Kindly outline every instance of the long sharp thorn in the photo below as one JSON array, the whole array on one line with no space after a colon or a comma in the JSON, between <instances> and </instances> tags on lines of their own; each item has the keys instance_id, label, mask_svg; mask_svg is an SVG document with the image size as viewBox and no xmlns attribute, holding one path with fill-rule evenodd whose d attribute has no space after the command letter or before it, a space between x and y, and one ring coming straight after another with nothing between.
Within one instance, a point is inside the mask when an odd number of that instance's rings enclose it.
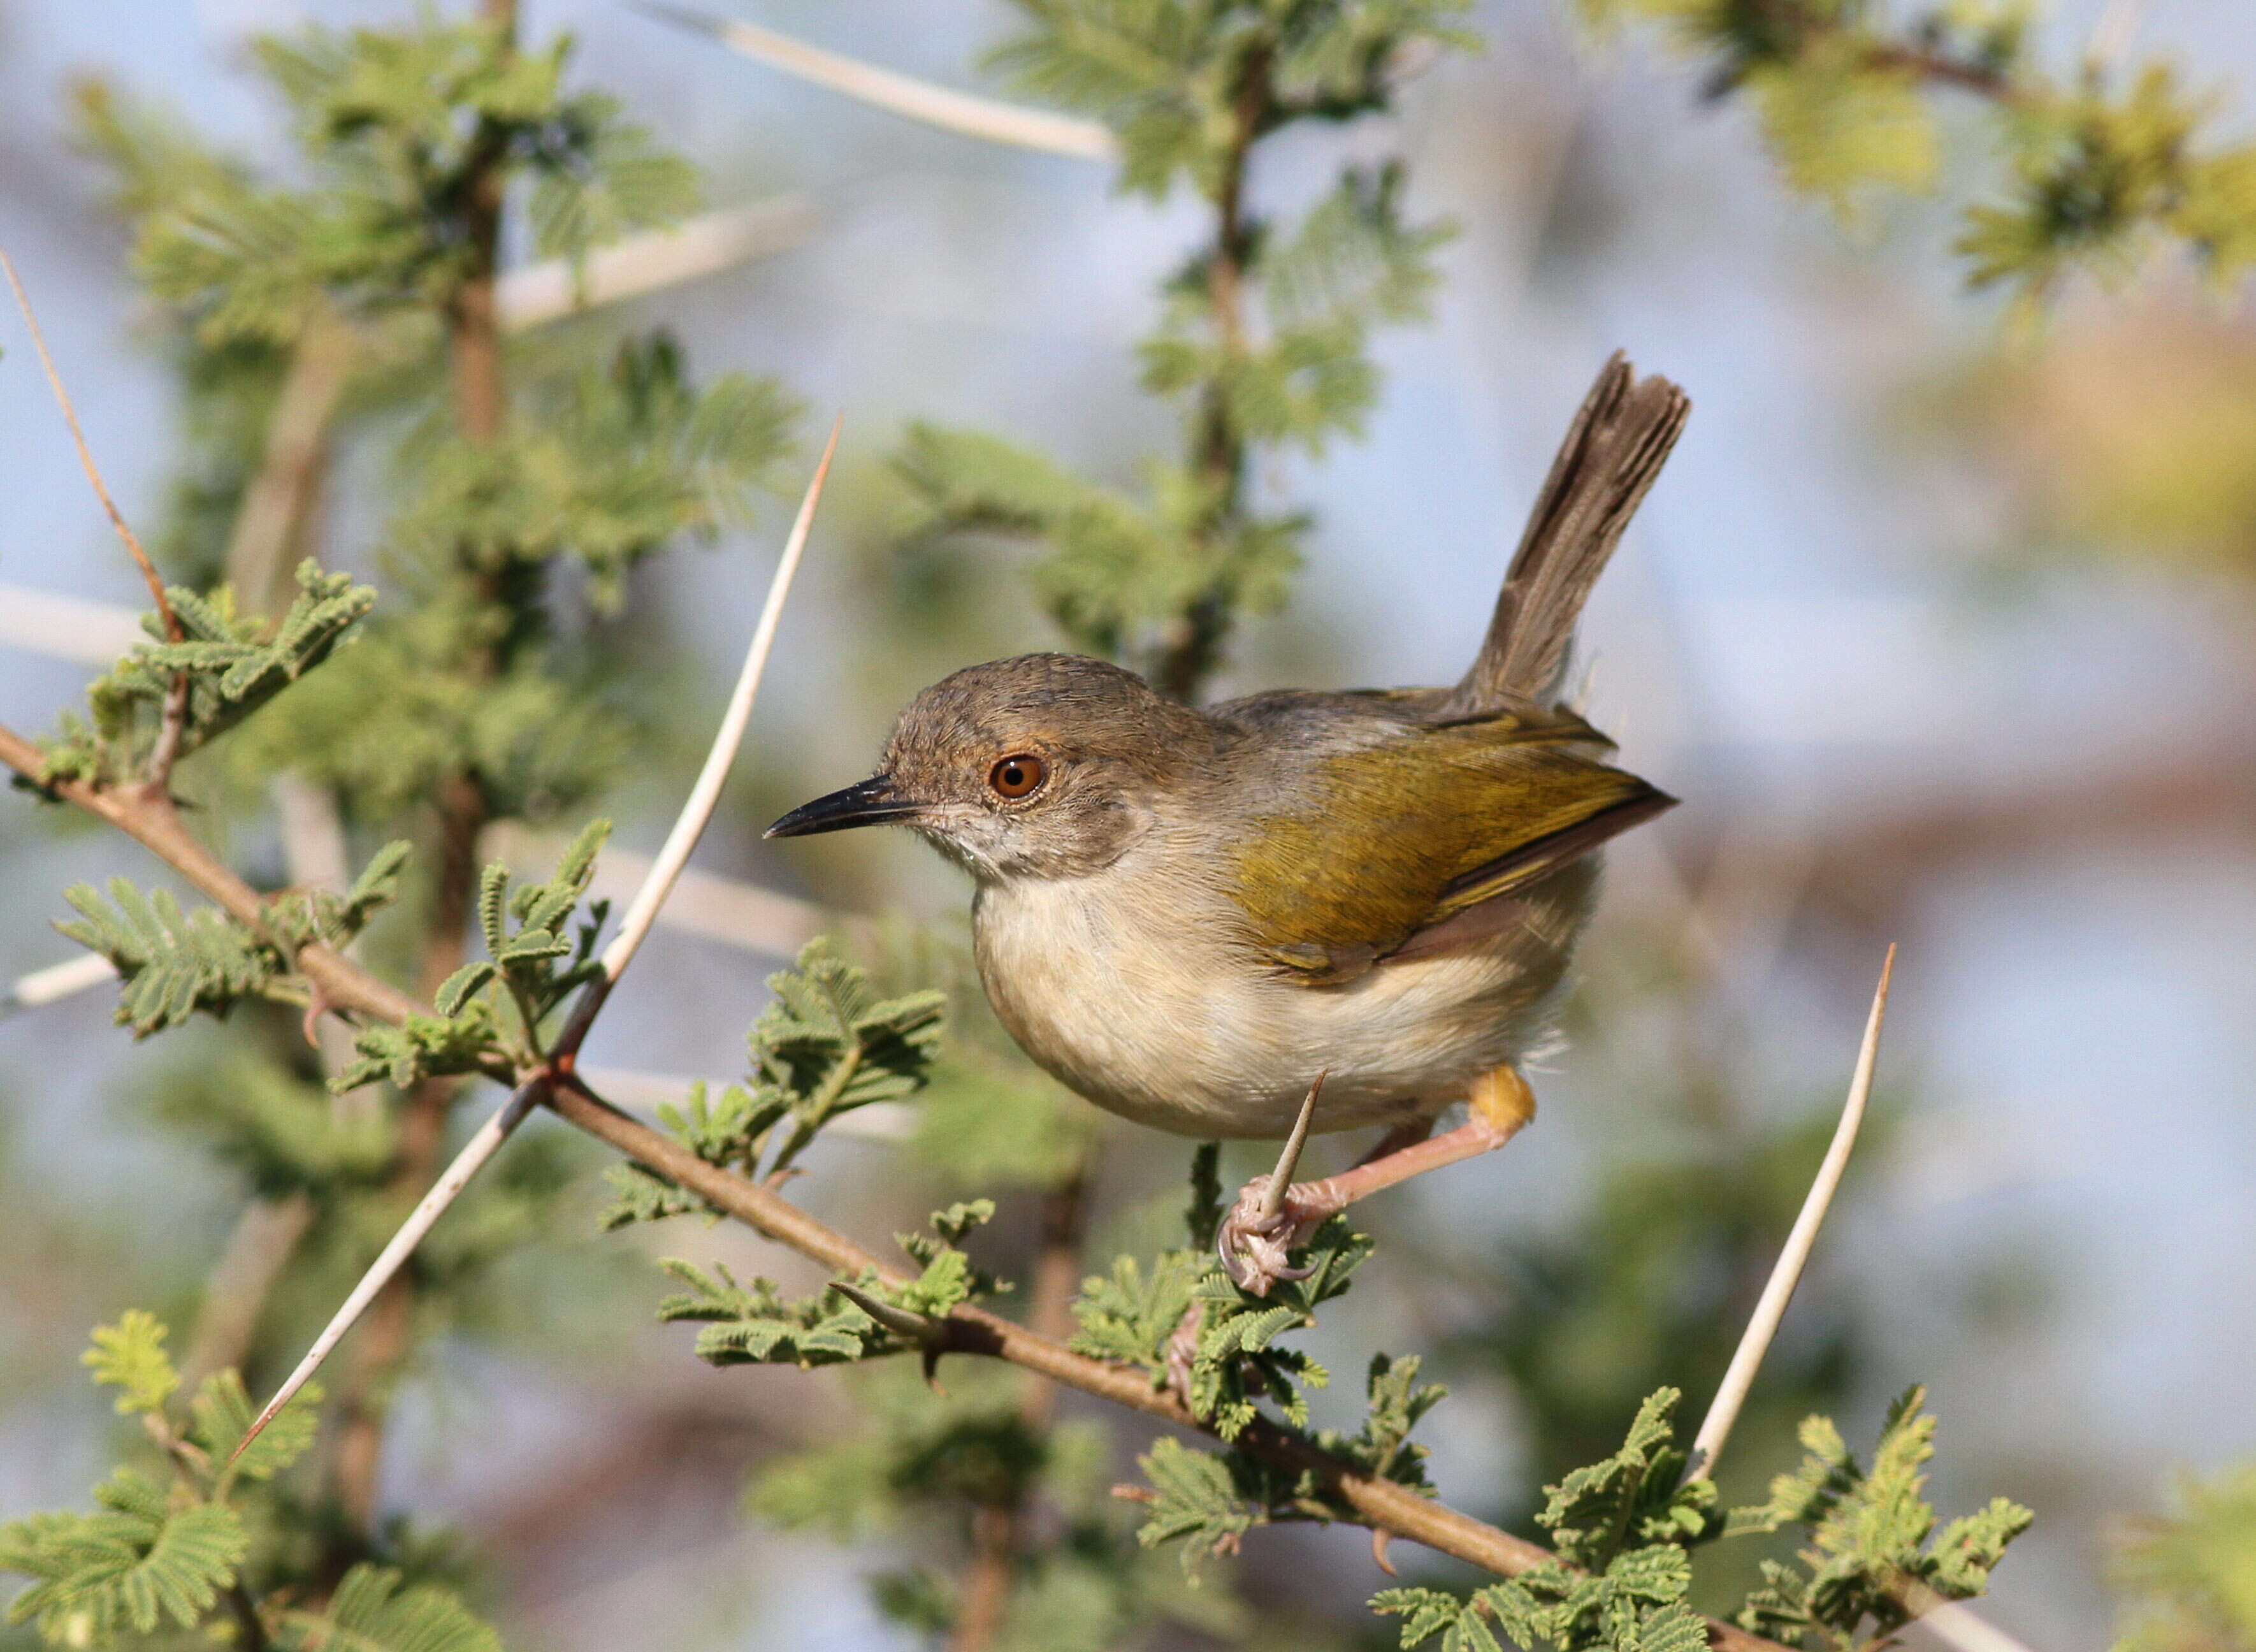
<instances>
[{"instance_id":1,"label":"long sharp thorn","mask_svg":"<svg viewBox=\"0 0 2256 1652\"><path fill-rule=\"evenodd\" d=\"M699 776L672 830L622 920L620 930L602 956L605 983L617 980L646 935L715 811L746 729L779 630L785 603L803 554L842 427L842 419L835 423L807 490L777 568L732 695Z\"/></svg>"},{"instance_id":2,"label":"long sharp thorn","mask_svg":"<svg viewBox=\"0 0 2256 1652\"><path fill-rule=\"evenodd\" d=\"M1846 1102L1831 1142L1694 1443L1687 1465L1687 1478L1710 1478L1797 1285L1857 1140L1870 1095L1896 950L1891 944L1883 966Z\"/></svg>"},{"instance_id":3,"label":"long sharp thorn","mask_svg":"<svg viewBox=\"0 0 2256 1652\"><path fill-rule=\"evenodd\" d=\"M1317 1100L1329 1071L1320 1071L1312 1084L1261 1201L1261 1218L1265 1223L1280 1214L1307 1140Z\"/></svg>"},{"instance_id":4,"label":"long sharp thorn","mask_svg":"<svg viewBox=\"0 0 2256 1652\"><path fill-rule=\"evenodd\" d=\"M546 1080L537 1079L521 1086L470 1139L392 1238L296 1367L256 1418L230 1456L229 1465L240 1458L272 1419L320 1369L334 1349L406 1260L441 1215L534 1106L546 1091Z\"/></svg>"},{"instance_id":5,"label":"long sharp thorn","mask_svg":"<svg viewBox=\"0 0 2256 1652\"><path fill-rule=\"evenodd\" d=\"M716 39L730 51L862 102L920 123L999 144L1102 162L1118 159L1119 143L1101 123L996 101L940 86L818 47L741 19L723 18L661 0L631 0L643 14Z\"/></svg>"},{"instance_id":6,"label":"long sharp thorn","mask_svg":"<svg viewBox=\"0 0 2256 1652\"><path fill-rule=\"evenodd\" d=\"M891 1303L849 1281L834 1281L831 1288L885 1329L924 1345L934 1342L945 1333L943 1323L932 1317Z\"/></svg>"},{"instance_id":7,"label":"long sharp thorn","mask_svg":"<svg viewBox=\"0 0 2256 1652\"><path fill-rule=\"evenodd\" d=\"M801 557L839 436L835 424L775 573L740 676L703 769L659 854L629 908L619 932L603 956L603 978L583 994L558 1045L554 1072L568 1071L563 1057L575 1055L604 995L633 957L716 808L745 727L777 634L785 598ZM525 1083L468 1143L398 1231L236 1448L240 1453L315 1372L448 1208L544 1095L552 1078L542 1076Z\"/></svg>"}]
</instances>

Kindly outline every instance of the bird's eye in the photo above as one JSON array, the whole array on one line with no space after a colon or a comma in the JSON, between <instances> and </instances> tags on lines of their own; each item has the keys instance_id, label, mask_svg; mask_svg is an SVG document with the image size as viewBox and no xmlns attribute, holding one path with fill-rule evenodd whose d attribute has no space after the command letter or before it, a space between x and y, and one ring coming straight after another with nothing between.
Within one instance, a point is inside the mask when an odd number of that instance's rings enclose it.
<instances>
[{"instance_id":1,"label":"bird's eye","mask_svg":"<svg viewBox=\"0 0 2256 1652\"><path fill-rule=\"evenodd\" d=\"M1016 753L999 759L990 770L989 781L992 789L1000 796L1012 800L1026 797L1040 787L1047 776L1047 766L1041 759L1031 753Z\"/></svg>"}]
</instances>

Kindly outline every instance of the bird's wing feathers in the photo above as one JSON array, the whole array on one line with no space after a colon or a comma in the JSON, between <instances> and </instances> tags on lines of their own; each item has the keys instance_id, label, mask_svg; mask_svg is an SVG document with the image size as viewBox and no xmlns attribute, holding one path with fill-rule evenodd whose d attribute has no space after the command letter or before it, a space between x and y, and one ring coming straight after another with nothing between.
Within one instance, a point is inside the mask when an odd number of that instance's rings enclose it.
<instances>
[{"instance_id":1,"label":"bird's wing feathers","mask_svg":"<svg viewBox=\"0 0 2256 1652\"><path fill-rule=\"evenodd\" d=\"M1280 810L1260 821L1240 852L1232 888L1256 950L1312 985L1347 979L1389 957L1417 944L1425 933L1510 896L1673 801L1639 778L1602 764L1551 725L1507 717L1443 725L1395 724L1384 737L1322 757Z\"/></svg>"}]
</instances>

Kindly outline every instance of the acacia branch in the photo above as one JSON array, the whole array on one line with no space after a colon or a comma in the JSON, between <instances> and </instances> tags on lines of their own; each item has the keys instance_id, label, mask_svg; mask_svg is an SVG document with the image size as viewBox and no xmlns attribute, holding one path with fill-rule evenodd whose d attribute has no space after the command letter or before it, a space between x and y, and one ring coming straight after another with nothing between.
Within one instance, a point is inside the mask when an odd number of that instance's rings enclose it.
<instances>
[{"instance_id":1,"label":"acacia branch","mask_svg":"<svg viewBox=\"0 0 2256 1652\"><path fill-rule=\"evenodd\" d=\"M568 1079L541 1098L554 1113L649 1169L675 1182L746 1226L838 1273L855 1276L870 1268L889 1285L906 1285L908 1280L850 1238L819 1221L766 1187L707 1162L662 1133L593 1096L578 1079ZM1288 1470L1310 1472L1363 1522L1507 1577L1554 1559L1549 1551L1395 1483L1371 1477L1279 1423L1257 1418L1235 1444ZM1042 1377L1187 1430L1211 1434L1172 1393L1153 1387L1145 1373L1075 1353L1061 1343L981 1309L960 1305L946 1318L944 1352L1001 1359ZM117 826L156 853L231 915L264 933L262 898L186 831L168 801L71 781L41 787ZM333 1008L349 1009L394 1024L429 1008L329 948L301 948L298 961ZM44 760L35 745L0 727L0 760L38 784ZM1722 1652L1788 1652L1780 1643L1710 1620L1710 1643Z\"/></svg>"}]
</instances>

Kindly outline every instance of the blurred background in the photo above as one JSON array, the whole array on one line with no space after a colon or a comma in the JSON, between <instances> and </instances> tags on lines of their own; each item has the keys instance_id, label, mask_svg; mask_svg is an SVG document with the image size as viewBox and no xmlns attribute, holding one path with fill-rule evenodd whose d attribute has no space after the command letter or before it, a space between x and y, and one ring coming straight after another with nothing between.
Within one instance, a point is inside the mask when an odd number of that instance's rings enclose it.
<instances>
[{"instance_id":1,"label":"blurred background","mask_svg":"<svg viewBox=\"0 0 2256 1652\"><path fill-rule=\"evenodd\" d=\"M1737 1333L1732 1280L1766 1265L1837 1109L1882 952L1900 942L1879 1110L1736 1447L1748 1495L1789 1458L1792 1419L1822 1408L1866 1442L1888 1398L1917 1380L1942 1421L1934 1500L1949 1514L1999 1492L2039 1511L1996 1581L1993 1617L2036 1647L2097 1649L2114 1635L2109 1557L2128 1519L2170 1507L2173 1481L2256 1452L2256 336L2246 304L2160 270L2119 293L2069 287L2047 326L2017 331L1949 257L1952 199L1882 205L1851 229L1782 185L1749 116L1634 38L1599 44L1540 0L1483 0L1484 53L1441 60L1405 88L1399 117L1295 138L1262 161L1259 197L1301 202L1351 153L1405 159L1414 214L1456 220L1430 320L1374 335L1385 388L1364 441L1265 463L1256 485L1316 515L1288 605L1244 625L1216 690L1449 681L1471 655L1527 506L1590 376L1615 348L1690 391L1691 426L1597 597L1584 634L1590 712L1683 808L1618 844L1538 1128L1505 1153L1387 1196L1368 1215L1387 1247L1316 1338L1336 1371L1376 1345L1421 1349L1455 1396L1427 1425L1442 1497L1489 1517L1520 1517L1543 1479L1609 1449L1639 1396L1665 1380L1701 1387ZM904 555L892 449L911 419L988 428L1114 481L1172 436L1130 353L1199 215L1117 194L1102 166L998 148L835 96L623 5L531 0L524 30L577 35L581 70L705 169L716 206L760 206L762 233L719 271L567 326L665 325L698 368L778 376L821 428L843 415L841 466L730 803L697 865L828 909L958 931L967 890L913 842L758 844L780 808L862 775L902 700L954 666L1058 642L1008 561ZM502 1261L406 1376L384 1450L382 1501L459 1528L512 1646L892 1648L924 1643L850 1581L921 1540L902 1528L856 1552L742 1512L746 1477L847 1415L824 1374L706 1370L650 1314L657 1252L803 1276L738 1232L694 1226L599 1239L589 1193L537 1253ZM106 985L0 1020L0 1517L78 1501L104 1465L113 1420L76 1363L88 1328L132 1304L191 1304L241 1205L241 1183L152 1113L215 1030L132 1045ZM391 4L0 1L0 222L112 488L136 522L164 514L184 409L100 172L69 142L68 84L96 73L249 156L280 155L279 110L243 63L249 37L306 21L397 23ZM15 320L0 328L0 722L45 729L93 671L35 645L78 613L20 597L140 602ZM610 800L628 848L653 850L723 694L785 522L779 505L756 525L638 568L620 659L666 726ZM730 1078L800 907L765 942L662 930L590 1048L595 1063ZM1161 1644L1355 1644L1371 1574L1357 1533L1290 1534L1250 1543L1237 1582L1265 1629L1162 1627ZM959 88L1013 18L990 0L765 0L744 14L838 51ZM0 978L66 961L61 886L149 867L128 844L18 801L0 818ZM914 1225L945 1177L909 1140L828 1143L804 1197L859 1233ZM2238 0L2159 0L2134 21L2137 45L2229 89L2231 131L2256 110L2256 38ZM1184 1147L1102 1121L1094 1249L1148 1235L1180 1202ZM346 470L328 501L325 557L366 568L373 485ZM2072 58L2100 8L2063 3L2042 28ZM603 1161L540 1123L568 1190Z\"/></svg>"}]
</instances>

